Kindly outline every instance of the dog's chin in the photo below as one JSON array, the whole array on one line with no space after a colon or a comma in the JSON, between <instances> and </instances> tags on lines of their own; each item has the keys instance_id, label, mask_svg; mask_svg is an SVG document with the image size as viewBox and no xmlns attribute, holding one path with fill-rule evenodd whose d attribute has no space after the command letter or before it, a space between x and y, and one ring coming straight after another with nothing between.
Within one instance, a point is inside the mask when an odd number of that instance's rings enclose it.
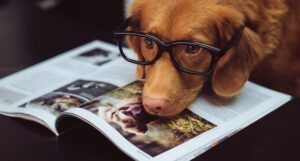
<instances>
[{"instance_id":1,"label":"dog's chin","mask_svg":"<svg viewBox=\"0 0 300 161\"><path fill-rule=\"evenodd\" d=\"M176 111L172 109L170 110L166 109L166 111L163 111L159 113L155 114L156 116L163 117L170 117L175 116L181 113L185 108L181 108L183 109L177 110Z\"/></svg>"}]
</instances>

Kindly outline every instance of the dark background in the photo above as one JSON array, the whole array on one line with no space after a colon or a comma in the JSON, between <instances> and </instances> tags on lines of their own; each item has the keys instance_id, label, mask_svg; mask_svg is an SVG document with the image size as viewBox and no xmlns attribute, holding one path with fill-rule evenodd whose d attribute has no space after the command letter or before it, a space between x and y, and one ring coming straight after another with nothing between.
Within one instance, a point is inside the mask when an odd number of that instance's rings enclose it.
<instances>
[{"instance_id":1,"label":"dark background","mask_svg":"<svg viewBox=\"0 0 300 161\"><path fill-rule=\"evenodd\" d=\"M3 77L35 64L58 54L86 43L95 39L98 39L114 43L111 35L112 31L123 19L123 2L119 0L64 0L58 1L59 3L45 7L46 0L0 0L0 77ZM121 152L109 141L97 131L85 124L82 125L58 137L53 136L47 129L37 124L27 121L0 116L0 161L56 161L60 160L81 161L88 161L131 160L126 155ZM300 139L300 116L300 100L296 98L271 114L258 121L194 160L203 161L299 161Z\"/></svg>"}]
</instances>

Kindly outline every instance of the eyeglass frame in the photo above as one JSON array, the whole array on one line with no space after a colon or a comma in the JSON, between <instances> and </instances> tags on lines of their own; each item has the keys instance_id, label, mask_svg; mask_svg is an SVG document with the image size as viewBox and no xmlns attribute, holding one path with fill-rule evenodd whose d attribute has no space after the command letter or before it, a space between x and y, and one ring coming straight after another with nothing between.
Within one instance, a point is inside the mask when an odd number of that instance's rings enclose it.
<instances>
[{"instance_id":1,"label":"eyeglass frame","mask_svg":"<svg viewBox=\"0 0 300 161\"><path fill-rule=\"evenodd\" d=\"M235 32L230 40L221 48L216 47L203 43L195 41L180 40L176 41L166 42L160 39L153 35L138 31L129 31L125 30L130 26L131 21L131 17L128 17L113 33L113 34L117 42L121 56L127 61L139 65L152 65L158 60L162 57L163 52L167 52L173 64L177 70L193 75L197 75L205 77L210 75L214 70L219 59L224 56L226 52L236 45L240 40L242 36L244 30L244 26L242 26ZM209 67L207 71L201 72L197 72L186 68L181 66L176 60L172 50L174 45L193 45L210 51L209 53L212 59ZM123 44L124 38L121 36L127 36L129 35L143 37L147 38L157 43L158 47L157 53L154 59L150 61L139 61L131 59L127 57L123 50Z\"/></svg>"}]
</instances>

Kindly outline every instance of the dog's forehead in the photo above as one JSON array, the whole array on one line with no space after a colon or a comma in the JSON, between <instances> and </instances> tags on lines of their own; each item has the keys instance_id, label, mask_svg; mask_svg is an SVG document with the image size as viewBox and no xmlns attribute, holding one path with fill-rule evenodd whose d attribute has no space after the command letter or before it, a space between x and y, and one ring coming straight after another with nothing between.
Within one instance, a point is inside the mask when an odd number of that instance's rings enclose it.
<instances>
[{"instance_id":1,"label":"dog's forehead","mask_svg":"<svg viewBox=\"0 0 300 161\"><path fill-rule=\"evenodd\" d=\"M212 19L209 14L209 10L207 8L204 4L200 5L198 2L197 4L189 3L191 1L176 1L170 0L172 1L159 1L158 4L151 6L151 5L146 7L143 12L141 22L141 30L146 32L155 33L161 37L170 40L188 39L192 39L191 37L197 36L196 40L197 39L203 40L207 39L207 33L211 33L212 25ZM199 12L202 8L203 12ZM195 6L198 4L199 6Z\"/></svg>"}]
</instances>

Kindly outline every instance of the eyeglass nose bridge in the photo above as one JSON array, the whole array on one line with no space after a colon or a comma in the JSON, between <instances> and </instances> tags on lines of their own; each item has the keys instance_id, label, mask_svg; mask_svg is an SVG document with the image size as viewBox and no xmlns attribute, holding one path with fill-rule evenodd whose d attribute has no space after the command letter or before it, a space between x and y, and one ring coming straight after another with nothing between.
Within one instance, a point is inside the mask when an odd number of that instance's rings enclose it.
<instances>
[{"instance_id":1,"label":"eyeglass nose bridge","mask_svg":"<svg viewBox=\"0 0 300 161\"><path fill-rule=\"evenodd\" d=\"M162 43L164 44L160 44L160 45L157 52L158 52L156 58L153 60L153 64L157 61L162 57L164 52L166 52L168 54L171 61L173 65L176 69L178 69L177 64L175 58L173 54L173 45L168 43Z\"/></svg>"}]
</instances>

